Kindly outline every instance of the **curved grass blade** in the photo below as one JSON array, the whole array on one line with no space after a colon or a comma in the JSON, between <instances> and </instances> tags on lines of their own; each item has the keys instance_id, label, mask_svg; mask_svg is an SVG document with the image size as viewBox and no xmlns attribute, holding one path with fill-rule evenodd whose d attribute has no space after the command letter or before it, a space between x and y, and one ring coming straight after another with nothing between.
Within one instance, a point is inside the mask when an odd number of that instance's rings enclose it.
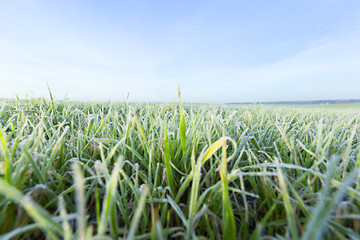
<instances>
[{"instance_id":1,"label":"curved grass blade","mask_svg":"<svg viewBox=\"0 0 360 240\"><path fill-rule=\"evenodd\" d=\"M54 220L52 216L28 196L26 196L18 190L4 181L0 179L0 193L6 196L10 200L22 206L25 210L48 236L54 239L58 239L57 234L63 235L63 230L60 224Z\"/></svg>"}]
</instances>

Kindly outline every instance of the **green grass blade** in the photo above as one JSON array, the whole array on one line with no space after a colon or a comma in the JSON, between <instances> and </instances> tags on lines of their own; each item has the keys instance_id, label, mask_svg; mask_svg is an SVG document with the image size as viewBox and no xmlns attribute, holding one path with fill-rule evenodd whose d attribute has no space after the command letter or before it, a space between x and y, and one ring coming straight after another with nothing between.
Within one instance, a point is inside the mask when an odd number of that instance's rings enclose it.
<instances>
[{"instance_id":1,"label":"green grass blade","mask_svg":"<svg viewBox=\"0 0 360 240\"><path fill-rule=\"evenodd\" d=\"M132 219L130 226L129 232L127 236L127 239L130 240L134 239L136 232L136 228L137 230L138 226L143 210L145 206L145 202L149 193L149 190L147 186L146 185L142 185L140 189L141 195L141 197L135 211L135 213Z\"/></svg>"},{"instance_id":2,"label":"green grass blade","mask_svg":"<svg viewBox=\"0 0 360 240\"><path fill-rule=\"evenodd\" d=\"M23 195L21 192L4 181L0 179L0 193L10 200L22 206L26 211L33 219L39 226L42 229L50 236L56 237L57 234L63 235L63 230L61 226L58 222L54 221L53 217L40 206L36 203L28 196Z\"/></svg>"},{"instance_id":3,"label":"green grass blade","mask_svg":"<svg viewBox=\"0 0 360 240\"><path fill-rule=\"evenodd\" d=\"M164 127L163 131L164 137L164 149L165 165L167 181L171 190L174 195L175 193L175 191L173 181L173 176L171 164L171 158L170 151L169 138L168 136L166 122L164 122Z\"/></svg>"},{"instance_id":4,"label":"green grass blade","mask_svg":"<svg viewBox=\"0 0 360 240\"><path fill-rule=\"evenodd\" d=\"M13 170L13 168L9 153L9 150L6 142L5 137L3 134L2 130L0 128L0 136L1 144L3 152L4 159L5 173L5 179L6 183L11 184L11 177Z\"/></svg>"},{"instance_id":5,"label":"green grass blade","mask_svg":"<svg viewBox=\"0 0 360 240\"><path fill-rule=\"evenodd\" d=\"M86 227L87 223L86 218L86 209L85 204L86 204L85 200L84 185L83 175L81 171L81 169L78 163L76 163L72 165L73 174L75 183L76 202L77 216L77 228L78 236L77 236L79 240L86 240Z\"/></svg>"},{"instance_id":6,"label":"green grass blade","mask_svg":"<svg viewBox=\"0 0 360 240\"><path fill-rule=\"evenodd\" d=\"M226 153L226 147L225 143L223 143L222 148L222 158L220 175L222 183L222 190L223 212L223 231L224 239L230 239L228 240L236 239L236 232L235 223L232 206L231 207L231 202L229 198L228 179L227 174Z\"/></svg>"},{"instance_id":7,"label":"green grass blade","mask_svg":"<svg viewBox=\"0 0 360 240\"><path fill-rule=\"evenodd\" d=\"M320 239L324 230L328 223L332 213L336 210L337 206L346 193L346 188L353 183L356 178L358 174L358 170L353 171L347 178L341 188L340 187L334 195L330 197L330 200L326 200L330 191L331 181L330 181L333 176L333 172L335 171L336 167L336 162L334 158L329 166L329 169L327 174L327 178L324 183L325 185L319 200L317 204L314 208L306 226L306 230L303 236L302 235L302 240L311 239Z\"/></svg>"},{"instance_id":8,"label":"green grass blade","mask_svg":"<svg viewBox=\"0 0 360 240\"><path fill-rule=\"evenodd\" d=\"M186 154L186 134L185 119L183 109L181 105L180 87L179 85L178 90L179 103L180 111L180 125L179 130L180 134L180 138L182 150L184 157Z\"/></svg>"},{"instance_id":9,"label":"green grass blade","mask_svg":"<svg viewBox=\"0 0 360 240\"><path fill-rule=\"evenodd\" d=\"M286 179L281 169L278 164L278 159L276 159L275 165L277 165L277 170L280 188L282 193L284 204L284 205L286 212L287 219L289 226L291 234L292 239L296 240L297 238L298 240L298 233L295 220L295 216L291 205L289 194L286 182Z\"/></svg>"},{"instance_id":10,"label":"green grass blade","mask_svg":"<svg viewBox=\"0 0 360 240\"><path fill-rule=\"evenodd\" d=\"M115 199L115 193L118 183L120 168L122 162L122 158L119 158L115 165L115 166L111 174L111 176L106 185L106 191L103 202L101 216L99 225L98 230L98 235L100 236L104 235L107 229L108 222L110 218L111 208L113 207Z\"/></svg>"}]
</instances>

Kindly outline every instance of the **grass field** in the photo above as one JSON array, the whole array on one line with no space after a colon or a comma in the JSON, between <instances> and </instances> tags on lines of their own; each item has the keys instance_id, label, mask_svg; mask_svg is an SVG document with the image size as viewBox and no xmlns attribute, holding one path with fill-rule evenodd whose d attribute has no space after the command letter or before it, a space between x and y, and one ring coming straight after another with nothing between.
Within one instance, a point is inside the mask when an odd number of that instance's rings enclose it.
<instances>
[{"instance_id":1,"label":"grass field","mask_svg":"<svg viewBox=\"0 0 360 240\"><path fill-rule=\"evenodd\" d=\"M296 105L288 106L288 108L299 109L319 110L323 110L340 111L349 111L360 112L360 103L345 103L343 104L325 104L311 105L313 104L307 105ZM287 106L282 106L285 107Z\"/></svg>"},{"instance_id":2,"label":"grass field","mask_svg":"<svg viewBox=\"0 0 360 240\"><path fill-rule=\"evenodd\" d=\"M53 101L41 99L33 99L28 101L4 100L0 103L0 233L2 239L188 239L360 239L360 141L359 112L358 108L342 109L300 107L203 105L102 103L98 104Z\"/></svg>"}]
</instances>

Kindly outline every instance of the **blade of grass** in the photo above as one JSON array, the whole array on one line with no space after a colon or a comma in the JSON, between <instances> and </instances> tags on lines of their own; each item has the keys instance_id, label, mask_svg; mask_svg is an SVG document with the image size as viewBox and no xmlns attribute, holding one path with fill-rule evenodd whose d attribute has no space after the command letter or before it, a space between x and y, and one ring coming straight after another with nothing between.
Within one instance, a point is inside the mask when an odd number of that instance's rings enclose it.
<instances>
[{"instance_id":1,"label":"blade of grass","mask_svg":"<svg viewBox=\"0 0 360 240\"><path fill-rule=\"evenodd\" d=\"M122 162L122 158L119 158L115 165L115 166L111 174L111 176L106 185L106 190L103 202L101 215L100 222L98 228L98 235L100 236L104 235L107 229L107 225L110 218L110 211L114 204L115 198L115 193L118 183L120 168Z\"/></svg>"},{"instance_id":2,"label":"blade of grass","mask_svg":"<svg viewBox=\"0 0 360 240\"><path fill-rule=\"evenodd\" d=\"M9 154L9 150L6 142L5 137L3 134L2 130L0 128L0 137L2 149L3 151L5 171L5 179L6 183L11 184L11 175L13 171L13 168L11 160Z\"/></svg>"},{"instance_id":3,"label":"blade of grass","mask_svg":"<svg viewBox=\"0 0 360 240\"><path fill-rule=\"evenodd\" d=\"M185 119L183 109L181 105L180 87L179 85L178 88L178 96L179 100L180 116L180 125L179 129L180 135L180 139L183 155L184 157L186 154L186 136Z\"/></svg>"},{"instance_id":4,"label":"blade of grass","mask_svg":"<svg viewBox=\"0 0 360 240\"><path fill-rule=\"evenodd\" d=\"M164 128L163 132L164 136L164 147L165 165L167 181L172 192L172 194L175 194L175 191L173 181L173 175L171 165L171 158L170 151L169 140L167 130L167 126L165 120L164 122Z\"/></svg>"},{"instance_id":5,"label":"blade of grass","mask_svg":"<svg viewBox=\"0 0 360 240\"><path fill-rule=\"evenodd\" d=\"M141 197L135 211L135 213L133 217L131 222L129 231L127 237L128 240L130 240L134 239L136 232L136 230L138 227L142 212L145 206L145 202L148 194L149 194L149 190L147 186L145 185L143 185L140 187Z\"/></svg>"},{"instance_id":6,"label":"blade of grass","mask_svg":"<svg viewBox=\"0 0 360 240\"><path fill-rule=\"evenodd\" d=\"M48 236L54 239L58 239L57 234L63 235L63 230L61 226L58 222L54 221L53 217L40 206L36 203L28 196L23 195L21 192L4 181L0 179L0 193L6 196L10 200L22 206L25 210Z\"/></svg>"},{"instance_id":7,"label":"blade of grass","mask_svg":"<svg viewBox=\"0 0 360 240\"><path fill-rule=\"evenodd\" d=\"M79 240L86 240L86 210L85 206L86 202L85 203L84 184L83 175L81 171L80 165L78 163L74 163L72 166L74 180L75 182L75 188L77 216L77 230L78 236L77 236Z\"/></svg>"},{"instance_id":8,"label":"blade of grass","mask_svg":"<svg viewBox=\"0 0 360 240\"><path fill-rule=\"evenodd\" d=\"M283 198L284 202L284 206L286 211L287 220L289 225L291 236L291 238L295 240L298 239L298 232L296 226L295 217L291 204L285 176L284 175L281 168L279 166L279 161L276 157L275 161L275 165L277 165L277 170L279 183Z\"/></svg>"},{"instance_id":9,"label":"blade of grass","mask_svg":"<svg viewBox=\"0 0 360 240\"><path fill-rule=\"evenodd\" d=\"M235 223L232 206L231 207L231 202L229 198L228 179L227 174L226 153L226 148L225 141L222 146L222 158L220 175L222 183L222 190L223 212L223 231L224 239L230 239L228 240L236 239L236 232Z\"/></svg>"},{"instance_id":10,"label":"blade of grass","mask_svg":"<svg viewBox=\"0 0 360 240\"><path fill-rule=\"evenodd\" d=\"M330 162L326 176L324 187L320 195L319 200L317 204L314 208L306 226L306 230L303 236L302 235L302 240L311 239L320 239L321 236L329 221L331 215L336 209L336 207L343 197L346 192L347 186L351 185L358 174L358 170L354 170L347 178L343 184L341 188L338 189L334 196L329 196L331 185L331 179L333 175L336 168L337 159L333 158ZM328 195L330 198L330 200L325 199Z\"/></svg>"}]
</instances>

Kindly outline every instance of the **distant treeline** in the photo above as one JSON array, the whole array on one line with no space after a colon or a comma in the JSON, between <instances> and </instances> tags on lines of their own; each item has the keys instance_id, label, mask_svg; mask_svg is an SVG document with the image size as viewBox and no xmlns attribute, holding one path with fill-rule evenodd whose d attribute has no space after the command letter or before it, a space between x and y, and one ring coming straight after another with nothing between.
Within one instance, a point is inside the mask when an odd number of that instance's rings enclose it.
<instances>
[{"instance_id":1,"label":"distant treeline","mask_svg":"<svg viewBox=\"0 0 360 240\"><path fill-rule=\"evenodd\" d=\"M229 104L256 104L275 105L307 105L334 104L339 104L356 103L360 103L360 100L358 99L351 99L349 100L324 100L304 101L285 101L265 102L252 102L226 103Z\"/></svg>"}]
</instances>

